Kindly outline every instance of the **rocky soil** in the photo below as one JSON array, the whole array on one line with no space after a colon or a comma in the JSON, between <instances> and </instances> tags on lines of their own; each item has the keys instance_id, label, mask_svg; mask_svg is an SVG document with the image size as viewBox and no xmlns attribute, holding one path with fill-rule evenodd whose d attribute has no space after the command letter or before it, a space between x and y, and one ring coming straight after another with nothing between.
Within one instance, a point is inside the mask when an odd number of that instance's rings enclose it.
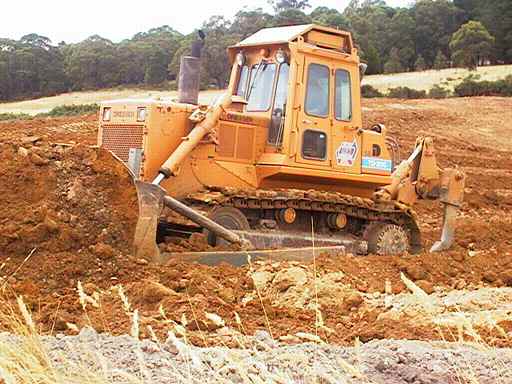
<instances>
[{"instance_id":1,"label":"rocky soil","mask_svg":"<svg viewBox=\"0 0 512 384\"><path fill-rule=\"evenodd\" d=\"M397 380L400 371L392 360L393 369L380 371L374 367L371 351L401 349L423 351L444 356L457 348L478 360L491 347L511 347L512 325L511 290L512 284L512 144L507 125L512 119L512 99L488 98L406 101L386 99L365 100L366 125L382 121L399 140L404 158L418 135L432 135L435 139L438 160L441 165L461 168L468 175L464 204L459 217L456 243L452 250L437 254L404 255L392 257L340 255L336 257L319 256L314 263L255 263L238 269L229 265L209 266L178 262L159 267L131 257L130 246L137 209L134 189L124 170L102 151L91 147L96 141L95 116L0 123L0 291L4 309L22 294L42 334L76 336L77 330L87 326L116 336L129 333L137 316L140 337L166 340L169 331L180 325L185 331L187 343L203 348L221 346L240 347L239 339L253 336L264 329L277 343L296 344L305 350L314 347L301 345L312 335L334 346L320 347L338 351L349 360L355 340L369 353L365 369L377 383L381 374ZM440 235L441 211L438 202L421 201L417 206L426 248ZM483 352L459 345L455 347L430 343L434 340L464 341L487 347ZM430 363L419 358L406 364L430 377L437 369L419 366ZM412 378L409 382L450 382L448 375L438 380ZM447 375L442 358L438 374ZM430 344L409 343L404 340L425 340ZM190 245L177 242L176 248L185 249ZM106 343L111 336L94 336ZM62 343L62 337L47 343ZM483 372L481 382L491 375ZM280 346L292 352L294 346Z\"/></svg>"},{"instance_id":2,"label":"rocky soil","mask_svg":"<svg viewBox=\"0 0 512 384\"><path fill-rule=\"evenodd\" d=\"M439 342L435 343L392 340L380 340L350 347L343 347L309 342L292 345L277 344L265 331L258 331L253 337L240 337L241 348L212 347L208 348L195 347L178 338L172 331L164 342L142 341L127 335L117 336L99 334L90 328L85 328L76 336L66 336L42 337L42 349L56 365L63 361L83 367L114 383L138 382L163 383L245 383L249 382L296 383L381 383L385 384L470 383L504 383L512 381L512 349L484 349L475 345ZM23 338L0 333L0 340L13 346L23 342ZM223 333L233 332L226 328Z\"/></svg>"}]
</instances>

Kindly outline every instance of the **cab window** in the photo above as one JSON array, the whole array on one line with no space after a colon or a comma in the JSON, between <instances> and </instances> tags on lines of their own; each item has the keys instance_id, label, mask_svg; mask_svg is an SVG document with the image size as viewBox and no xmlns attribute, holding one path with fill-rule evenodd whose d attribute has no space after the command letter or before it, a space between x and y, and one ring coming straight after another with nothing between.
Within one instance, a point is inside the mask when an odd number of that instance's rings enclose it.
<instances>
[{"instance_id":1,"label":"cab window","mask_svg":"<svg viewBox=\"0 0 512 384\"><path fill-rule=\"evenodd\" d=\"M247 83L249 72L249 67L247 66L243 66L242 68L241 66L238 84L236 91L236 95L244 97L245 95L245 91Z\"/></svg>"},{"instance_id":2,"label":"cab window","mask_svg":"<svg viewBox=\"0 0 512 384\"><path fill-rule=\"evenodd\" d=\"M289 71L289 63L282 63L279 68L274 102L268 138L268 143L276 145L280 145L282 140L282 131L284 122L287 98Z\"/></svg>"},{"instance_id":3,"label":"cab window","mask_svg":"<svg viewBox=\"0 0 512 384\"><path fill-rule=\"evenodd\" d=\"M254 65L251 70L250 83L249 83L247 111L268 111L270 107L272 95L274 79L276 71L276 65L274 64L263 63L260 65Z\"/></svg>"},{"instance_id":4,"label":"cab window","mask_svg":"<svg viewBox=\"0 0 512 384\"><path fill-rule=\"evenodd\" d=\"M325 133L320 131L310 130L306 130L303 135L302 154L303 158L307 158L317 160L323 160L326 158L327 146L327 137Z\"/></svg>"},{"instance_id":5,"label":"cab window","mask_svg":"<svg viewBox=\"0 0 512 384\"><path fill-rule=\"evenodd\" d=\"M335 73L335 82L336 86L335 95L335 119L343 121L350 121L352 117L352 105L351 94L350 75L348 71L339 69Z\"/></svg>"},{"instance_id":6,"label":"cab window","mask_svg":"<svg viewBox=\"0 0 512 384\"><path fill-rule=\"evenodd\" d=\"M330 72L327 66L316 64L310 64L308 70L308 75L305 108L305 112L309 115L320 117L327 117L329 113L329 78Z\"/></svg>"}]
</instances>

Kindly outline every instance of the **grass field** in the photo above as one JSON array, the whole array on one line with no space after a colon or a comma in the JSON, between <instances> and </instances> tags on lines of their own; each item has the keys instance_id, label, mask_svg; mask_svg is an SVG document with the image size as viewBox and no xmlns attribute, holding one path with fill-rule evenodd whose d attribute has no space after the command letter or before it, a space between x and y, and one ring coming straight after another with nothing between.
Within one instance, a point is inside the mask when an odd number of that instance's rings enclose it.
<instances>
[{"instance_id":1,"label":"grass field","mask_svg":"<svg viewBox=\"0 0 512 384\"><path fill-rule=\"evenodd\" d=\"M0 103L0 114L5 113L23 113L31 115L48 112L53 108L64 105L69 105L92 104L107 100L128 98L132 99L155 98L162 98L167 99L177 97L177 91L146 90L131 88L125 89L109 89L96 91L78 92L67 93L55 96L17 102ZM200 98L201 102L207 103L213 100L221 91L206 91L201 93Z\"/></svg>"},{"instance_id":2,"label":"grass field","mask_svg":"<svg viewBox=\"0 0 512 384\"><path fill-rule=\"evenodd\" d=\"M427 91L437 84L451 90L466 77L470 74L480 75L480 80L498 80L512 74L512 65L504 65L500 66L492 66L480 67L475 71L470 71L460 68L454 68L439 70L430 70L419 72L412 72L392 74L387 74L367 76L363 81L363 84L367 84L372 86L383 92L395 87L404 86L414 89Z\"/></svg>"},{"instance_id":3,"label":"grass field","mask_svg":"<svg viewBox=\"0 0 512 384\"><path fill-rule=\"evenodd\" d=\"M403 73L366 76L362 83L370 85L385 93L389 88L403 86L420 90L429 90L438 83L446 88L451 89L470 73L479 74L481 80L496 80L512 74L512 65L496 66L480 67L475 73L460 68ZM170 98L177 96L175 91L155 91L144 89L128 88L126 89L112 89L96 91L67 93L56 96L18 102L0 103L0 113L23 113L34 115L47 112L58 106L76 104L90 104L112 99L133 98L151 98L155 97ZM206 103L212 101L221 91L207 91L201 93L201 101Z\"/></svg>"}]
</instances>

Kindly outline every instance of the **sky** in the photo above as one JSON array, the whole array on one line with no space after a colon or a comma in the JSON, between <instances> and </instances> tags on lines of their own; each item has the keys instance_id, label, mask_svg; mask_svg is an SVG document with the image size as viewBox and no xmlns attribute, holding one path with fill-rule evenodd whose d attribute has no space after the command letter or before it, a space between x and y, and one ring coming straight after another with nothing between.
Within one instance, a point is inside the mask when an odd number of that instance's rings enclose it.
<instances>
[{"instance_id":1,"label":"sky","mask_svg":"<svg viewBox=\"0 0 512 384\"><path fill-rule=\"evenodd\" d=\"M271 8L265 0L128 0L1 0L2 18L0 25L0 38L8 38L17 39L29 33L36 33L50 38L55 44L61 41L72 43L81 41L94 34L118 42L139 32L163 25L169 25L183 34L191 32L212 15L221 15L230 18L239 10L244 7L251 9L260 7L270 12ZM325 6L342 11L350 0L310 0L313 9L318 6ZM389 6L408 6L413 0L386 0Z\"/></svg>"}]
</instances>

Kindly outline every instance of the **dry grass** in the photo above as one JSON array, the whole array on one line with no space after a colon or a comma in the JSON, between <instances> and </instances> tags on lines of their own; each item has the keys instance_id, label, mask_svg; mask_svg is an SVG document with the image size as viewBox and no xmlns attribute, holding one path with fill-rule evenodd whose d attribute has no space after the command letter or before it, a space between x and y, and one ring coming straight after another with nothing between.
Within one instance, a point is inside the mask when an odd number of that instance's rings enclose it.
<instances>
[{"instance_id":1,"label":"dry grass","mask_svg":"<svg viewBox=\"0 0 512 384\"><path fill-rule=\"evenodd\" d=\"M56 107L66 105L78 105L99 103L103 101L115 99L136 99L159 98L167 99L177 97L177 92L171 91L132 89L107 89L98 91L75 92L63 94L55 96L17 102L0 103L0 114L5 113L24 113L30 115L34 115L48 112ZM201 92L200 101L205 103L209 103L222 92L220 91L207 91Z\"/></svg>"},{"instance_id":2,"label":"dry grass","mask_svg":"<svg viewBox=\"0 0 512 384\"><path fill-rule=\"evenodd\" d=\"M81 383L102 384L110 383L105 375L76 362L71 361L63 356L59 358L55 356L51 357L49 352L44 345L28 310L20 296L17 301L17 309L3 302L0 311L0 322L6 326L12 334L16 334L18 339L10 341L3 340L0 344L0 378L7 384L29 383L48 384L77 384Z\"/></svg>"},{"instance_id":3,"label":"dry grass","mask_svg":"<svg viewBox=\"0 0 512 384\"><path fill-rule=\"evenodd\" d=\"M512 74L512 65L503 65L499 66L490 66L480 67L475 71L471 71L461 68L453 68L438 70L430 70L419 72L413 72L390 74L386 74L366 76L363 80L364 85L370 85L382 92L387 92L390 88L403 87L408 87L413 89L429 91L435 85L440 85L447 89L451 90L470 74L479 75L481 80L488 80L492 81L502 79Z\"/></svg>"},{"instance_id":4,"label":"dry grass","mask_svg":"<svg viewBox=\"0 0 512 384\"><path fill-rule=\"evenodd\" d=\"M99 351L80 350L79 343L75 347L79 360L72 360L63 353L48 350L29 311L22 298L17 297L17 306L13 307L0 298L0 323L7 327L9 333L18 336L10 342L0 342L0 383L5 384L23 383L60 384L80 384L84 383L105 384L113 382L112 372L108 370L109 363L102 358ZM170 362L171 372L165 372L175 378L176 382L188 384L200 382L193 374L193 370L207 370L209 379L207 382L224 383L232 382L223 375L225 370L235 374L245 383L288 383L297 380L285 372L272 372L260 365L258 375L254 370L253 360L264 361L263 352L270 347L258 342L249 342L244 338L245 332L241 332L240 339L235 336L239 348L252 350L253 359L248 360L242 358L237 353L227 354L225 367L218 371L211 367L188 341L189 337L186 329L188 321L184 315L179 322L168 319L163 308L159 308L163 321L169 328L165 343L159 339L152 329L148 330L152 340L161 348L171 343L182 357L182 363ZM132 321L131 336L138 339L140 334L138 310L133 308L121 285L111 288L119 297L125 313ZM334 375L325 373L322 378L329 376L329 382L344 382L345 373L364 378L358 368L339 358L333 364ZM308 367L303 373L303 379L317 377L318 373L316 365L309 364L309 357L305 355L284 355L282 361ZM78 299L86 316L88 307L101 308L99 297L85 293L79 281L77 287ZM121 376L126 383L141 383L147 381L116 370L117 382ZM206 318L220 326L225 325L225 320L214 313L206 313ZM143 354L139 353L139 375L148 379ZM310 342L325 344L320 338L304 333L305 336L311 336ZM245 329L239 317L234 313L241 330ZM267 316L268 331L271 332L269 320ZM264 310L263 299L260 301ZM194 311L202 310L195 307ZM205 337L205 347L208 347Z\"/></svg>"}]
</instances>

